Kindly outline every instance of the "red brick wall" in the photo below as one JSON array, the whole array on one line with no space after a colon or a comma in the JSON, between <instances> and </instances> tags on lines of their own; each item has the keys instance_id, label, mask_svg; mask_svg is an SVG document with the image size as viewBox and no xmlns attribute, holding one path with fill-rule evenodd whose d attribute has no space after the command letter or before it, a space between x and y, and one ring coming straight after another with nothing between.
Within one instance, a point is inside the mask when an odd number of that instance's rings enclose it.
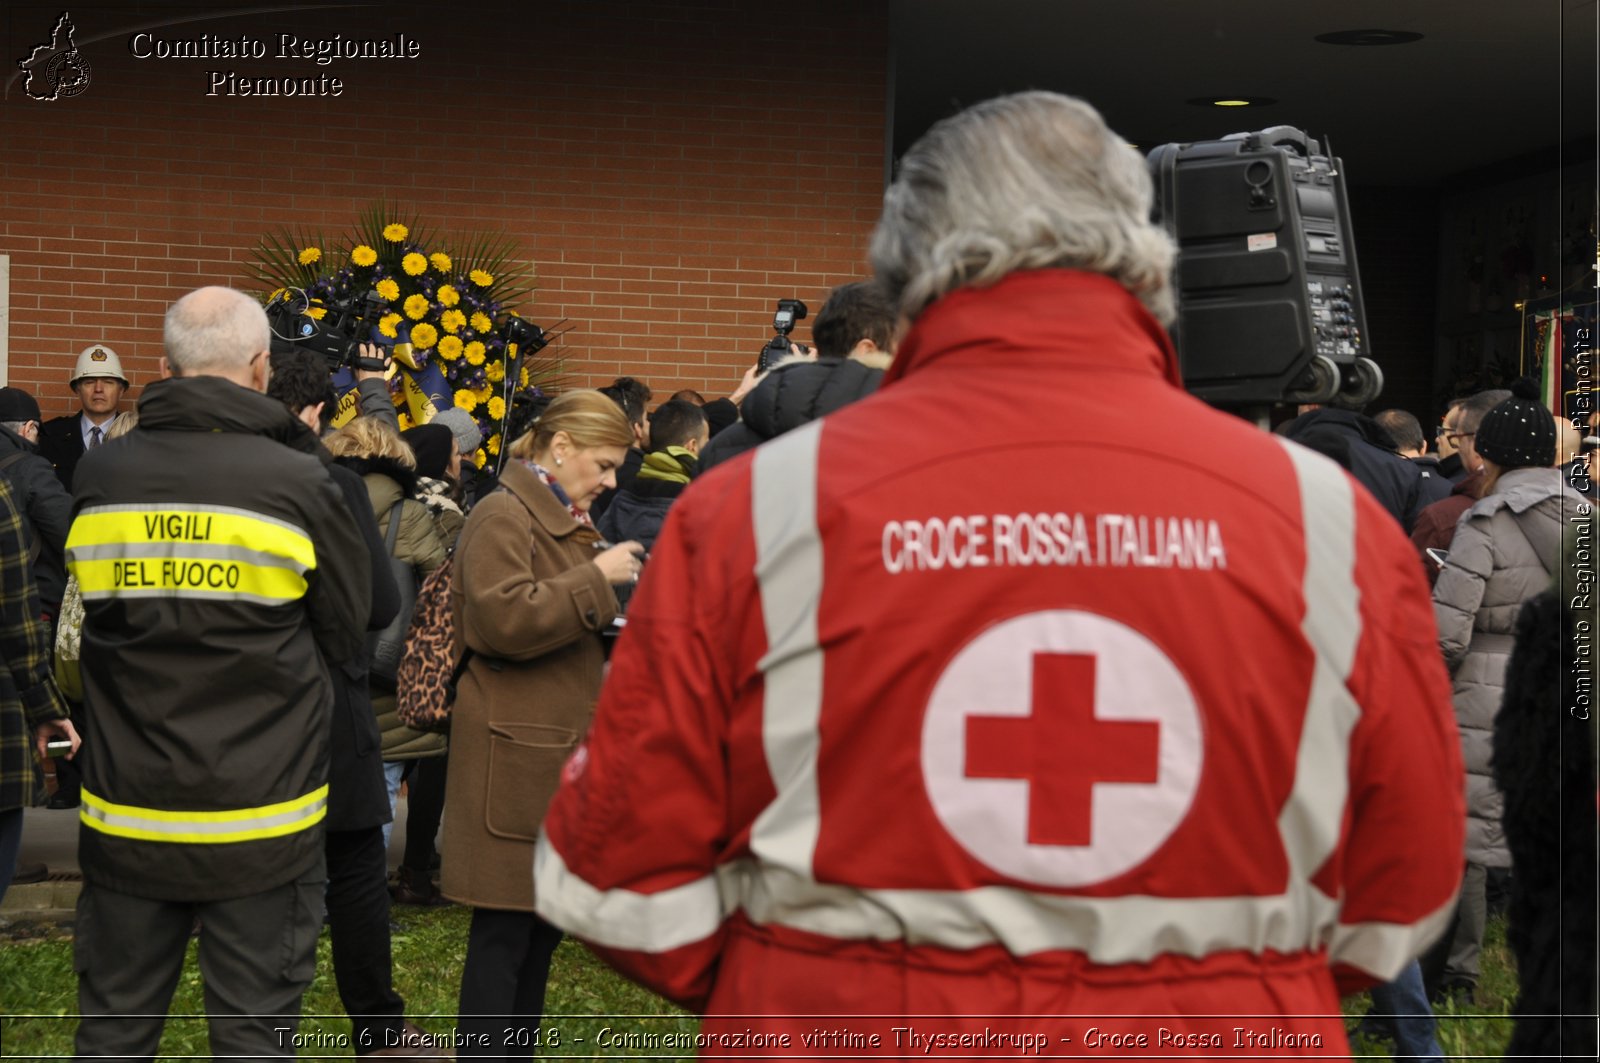
<instances>
[{"instance_id":1,"label":"red brick wall","mask_svg":"<svg viewBox=\"0 0 1600 1063\"><path fill-rule=\"evenodd\" d=\"M422 46L417 61L135 59L128 42L135 29L186 14L226 11L216 5L107 5L71 8L92 81L83 95L53 102L30 100L15 81L0 108L0 253L12 256L9 383L34 390L48 415L73 405L64 384L77 351L94 340L113 345L136 384L153 379L161 352L160 317L172 299L203 283L255 289L245 268L261 235L292 225L338 235L380 196L416 211L439 233L505 230L535 267L538 290L523 314L547 327L565 316L574 327L562 351L571 383L587 386L626 373L648 380L660 398L682 386L726 394L769 336L774 299L797 295L816 309L828 287L865 274L865 246L881 202L886 114L886 5L848 0L792 0L781 7L752 0L538 0L521 4L389 5L170 24L152 31L164 38L251 35L276 45L276 34L380 38L403 32ZM208 98L207 70L232 69L245 76L335 76L345 83L341 98ZM61 7L12 2L4 15L8 61L47 39Z\"/></svg>"}]
</instances>

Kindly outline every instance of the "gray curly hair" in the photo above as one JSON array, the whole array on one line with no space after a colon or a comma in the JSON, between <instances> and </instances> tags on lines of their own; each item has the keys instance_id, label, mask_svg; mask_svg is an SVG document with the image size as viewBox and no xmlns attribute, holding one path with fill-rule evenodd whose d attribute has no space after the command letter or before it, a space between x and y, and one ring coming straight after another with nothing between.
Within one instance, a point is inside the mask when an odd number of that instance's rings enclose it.
<instances>
[{"instance_id":1,"label":"gray curly hair","mask_svg":"<svg viewBox=\"0 0 1600 1063\"><path fill-rule=\"evenodd\" d=\"M1105 274L1125 286L1165 325L1175 316L1170 277L1176 249L1167 234L1151 221L1152 185L1144 160L1085 102L1059 94L1034 91L987 100L937 124L902 158L897 178L886 193L883 214L871 240L870 257L880 283L903 315L913 319L934 301L960 287L989 285L1018 270L1060 267Z\"/></svg>"}]
</instances>

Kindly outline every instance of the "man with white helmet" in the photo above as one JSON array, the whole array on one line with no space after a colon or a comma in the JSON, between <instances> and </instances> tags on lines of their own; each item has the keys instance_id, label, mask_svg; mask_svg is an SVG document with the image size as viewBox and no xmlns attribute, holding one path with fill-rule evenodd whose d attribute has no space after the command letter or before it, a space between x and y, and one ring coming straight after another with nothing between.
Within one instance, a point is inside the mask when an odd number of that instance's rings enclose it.
<instances>
[{"instance_id":1,"label":"man with white helmet","mask_svg":"<svg viewBox=\"0 0 1600 1063\"><path fill-rule=\"evenodd\" d=\"M86 451L102 444L119 411L120 403L129 386L116 353L108 346L96 343L86 348L79 354L69 386L77 393L81 409L80 413L55 418L44 424L40 432L39 451L51 462L64 486L70 491L77 463Z\"/></svg>"}]
</instances>

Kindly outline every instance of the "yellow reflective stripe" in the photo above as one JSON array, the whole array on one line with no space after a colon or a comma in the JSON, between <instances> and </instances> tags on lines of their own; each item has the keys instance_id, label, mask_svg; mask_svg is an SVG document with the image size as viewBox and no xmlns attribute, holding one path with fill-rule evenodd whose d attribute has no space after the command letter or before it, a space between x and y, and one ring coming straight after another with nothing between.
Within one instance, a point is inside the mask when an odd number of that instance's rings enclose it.
<instances>
[{"instance_id":1,"label":"yellow reflective stripe","mask_svg":"<svg viewBox=\"0 0 1600 1063\"><path fill-rule=\"evenodd\" d=\"M176 556L167 558L112 559L74 559L69 566L86 599L113 597L193 597L248 600L272 603L296 601L306 594L307 582L299 570L276 565L203 557Z\"/></svg>"},{"instance_id":2,"label":"yellow reflective stripe","mask_svg":"<svg viewBox=\"0 0 1600 1063\"><path fill-rule=\"evenodd\" d=\"M173 811L118 804L83 789L80 820L84 826L114 836L157 842L201 844L221 844L281 837L308 829L325 819L328 788L326 784L311 792L292 800L253 808L216 811Z\"/></svg>"},{"instance_id":3,"label":"yellow reflective stripe","mask_svg":"<svg viewBox=\"0 0 1600 1063\"><path fill-rule=\"evenodd\" d=\"M315 545L305 531L288 522L232 507L184 505L121 504L86 508L76 517L68 535L67 549L103 545L150 543L205 543L242 547L281 557L305 570L316 568Z\"/></svg>"}]
</instances>

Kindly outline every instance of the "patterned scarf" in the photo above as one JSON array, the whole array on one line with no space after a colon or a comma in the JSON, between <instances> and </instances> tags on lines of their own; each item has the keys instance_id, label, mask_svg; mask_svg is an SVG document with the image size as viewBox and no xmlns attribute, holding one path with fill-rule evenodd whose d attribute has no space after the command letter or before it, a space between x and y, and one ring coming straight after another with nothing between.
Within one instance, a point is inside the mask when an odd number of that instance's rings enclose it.
<instances>
[{"instance_id":1,"label":"patterned scarf","mask_svg":"<svg viewBox=\"0 0 1600 1063\"><path fill-rule=\"evenodd\" d=\"M523 461L522 464L535 474L553 493L559 502L566 507L571 515L581 524L592 527L592 521L588 512L577 508L565 492L546 469L532 461Z\"/></svg>"},{"instance_id":2,"label":"patterned scarf","mask_svg":"<svg viewBox=\"0 0 1600 1063\"><path fill-rule=\"evenodd\" d=\"M637 478L644 480L654 480L687 485L697 472L697 458L686 449L678 446L671 446L659 451L646 454Z\"/></svg>"},{"instance_id":3,"label":"patterned scarf","mask_svg":"<svg viewBox=\"0 0 1600 1063\"><path fill-rule=\"evenodd\" d=\"M441 512L450 511L464 515L461 506L451 497L453 486L449 481L418 476L417 487L412 497L423 504L430 512L436 515Z\"/></svg>"}]
</instances>

